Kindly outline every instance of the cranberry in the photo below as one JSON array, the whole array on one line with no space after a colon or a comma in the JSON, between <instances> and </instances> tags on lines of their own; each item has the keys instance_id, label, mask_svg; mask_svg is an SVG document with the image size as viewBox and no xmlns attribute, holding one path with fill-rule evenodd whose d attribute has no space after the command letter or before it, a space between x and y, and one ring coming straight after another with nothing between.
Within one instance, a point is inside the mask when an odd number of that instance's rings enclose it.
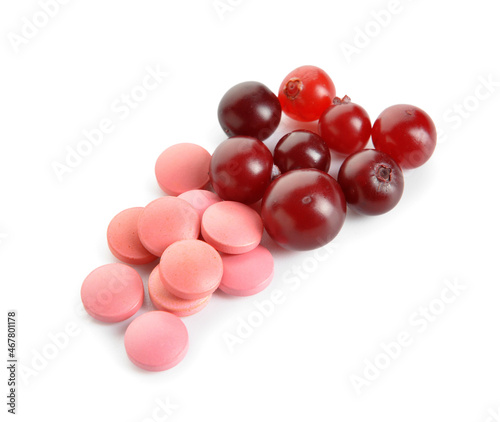
<instances>
[{"instance_id":1,"label":"cranberry","mask_svg":"<svg viewBox=\"0 0 500 422\"><path fill-rule=\"evenodd\" d=\"M250 136L258 139L262 141L267 138L275 131L279 124L281 117L281 105L276 95L262 83L250 81L238 84L227 91L220 101L218 109L218 117L221 127L228 136Z\"/></svg>"},{"instance_id":2,"label":"cranberry","mask_svg":"<svg viewBox=\"0 0 500 422\"><path fill-rule=\"evenodd\" d=\"M320 117L324 110L330 106L335 95L335 87L332 81L325 71L315 66L301 66L288 74L284 79L280 86L278 97L284 113L293 119L306 122L316 120Z\"/></svg>"},{"instance_id":3,"label":"cranberry","mask_svg":"<svg viewBox=\"0 0 500 422\"><path fill-rule=\"evenodd\" d=\"M329 171L331 158L328 147L322 138L313 132L305 130L296 130L282 137L275 147L274 154L274 161L281 171L283 173L291 170L303 168L315 168L327 172Z\"/></svg>"},{"instance_id":4,"label":"cranberry","mask_svg":"<svg viewBox=\"0 0 500 422\"><path fill-rule=\"evenodd\" d=\"M339 171L338 180L350 208L362 214L375 215L386 213L396 206L402 196L404 188L404 179L402 171L397 162L384 152L371 149L367 149L355 153L346 158Z\"/></svg>"},{"instance_id":5,"label":"cranberry","mask_svg":"<svg viewBox=\"0 0 500 422\"><path fill-rule=\"evenodd\" d=\"M326 173L316 169L301 169L290 171L275 179L267 189L262 202L262 216L266 230L277 243L286 248L296 250L308 250L320 247L331 241L338 234L344 223L346 214L346 203L340 186L335 179Z\"/></svg>"},{"instance_id":6,"label":"cranberry","mask_svg":"<svg viewBox=\"0 0 500 422\"><path fill-rule=\"evenodd\" d=\"M319 120L318 127L319 133L331 149L338 153L347 155L362 149L366 146L370 137L371 129L371 123L367 112L360 106L351 102L349 97L345 96L341 101L337 96L333 104L323 113Z\"/></svg>"},{"instance_id":7,"label":"cranberry","mask_svg":"<svg viewBox=\"0 0 500 422\"><path fill-rule=\"evenodd\" d=\"M247 137L231 137L224 141L217 147L212 156L209 173L211 183L215 191L222 199L236 201L250 204L260 200L271 181L273 166L273 157L268 148L261 142L255 138Z\"/></svg>"},{"instance_id":8,"label":"cranberry","mask_svg":"<svg viewBox=\"0 0 500 422\"><path fill-rule=\"evenodd\" d=\"M374 123L372 133L372 138L375 148L392 156L399 164L402 168L409 169L415 168L424 164L431 156L436 146L437 138L435 125L429 115L418 107L402 104L389 107L382 112Z\"/></svg>"}]
</instances>

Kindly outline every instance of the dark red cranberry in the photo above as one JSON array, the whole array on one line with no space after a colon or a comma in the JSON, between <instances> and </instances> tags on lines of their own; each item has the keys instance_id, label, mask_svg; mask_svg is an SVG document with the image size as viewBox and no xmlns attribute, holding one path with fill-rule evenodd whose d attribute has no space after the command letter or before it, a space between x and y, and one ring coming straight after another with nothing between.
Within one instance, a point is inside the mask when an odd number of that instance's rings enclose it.
<instances>
[{"instance_id":1,"label":"dark red cranberry","mask_svg":"<svg viewBox=\"0 0 500 422\"><path fill-rule=\"evenodd\" d=\"M222 199L236 201L248 204L253 203L261 199L271 180L273 168L273 157L267 146L255 138L247 137L231 137L224 141L217 147L212 156L209 173L211 183L215 191Z\"/></svg>"},{"instance_id":2,"label":"dark red cranberry","mask_svg":"<svg viewBox=\"0 0 500 422\"><path fill-rule=\"evenodd\" d=\"M276 146L274 152L274 162L280 169L282 173L292 170L303 168L315 168L323 171L328 172L331 160L329 148L321 137L313 132L305 130L296 130L282 137Z\"/></svg>"},{"instance_id":3,"label":"dark red cranberry","mask_svg":"<svg viewBox=\"0 0 500 422\"><path fill-rule=\"evenodd\" d=\"M355 153L346 158L340 169L338 177L338 181L344 193L347 202L350 208L360 213L370 215L377 215L385 213L394 208L401 198L404 190L404 179L402 171L397 162L387 154L383 152L371 149L367 149Z\"/></svg>"},{"instance_id":4,"label":"dark red cranberry","mask_svg":"<svg viewBox=\"0 0 500 422\"><path fill-rule=\"evenodd\" d=\"M286 248L296 250L308 250L321 247L332 240L339 232L344 222L346 214L346 205L343 193L337 181L326 173L316 169L301 169L290 171L275 179L267 189L262 202L262 216L266 230L274 241Z\"/></svg>"},{"instance_id":5,"label":"dark red cranberry","mask_svg":"<svg viewBox=\"0 0 500 422\"><path fill-rule=\"evenodd\" d=\"M262 83L250 81L238 84L229 89L222 98L219 104L218 111L218 117L221 127L228 136L248 136L256 138L262 141L267 138L275 131L279 124L281 117L281 105L276 95Z\"/></svg>"}]
</instances>

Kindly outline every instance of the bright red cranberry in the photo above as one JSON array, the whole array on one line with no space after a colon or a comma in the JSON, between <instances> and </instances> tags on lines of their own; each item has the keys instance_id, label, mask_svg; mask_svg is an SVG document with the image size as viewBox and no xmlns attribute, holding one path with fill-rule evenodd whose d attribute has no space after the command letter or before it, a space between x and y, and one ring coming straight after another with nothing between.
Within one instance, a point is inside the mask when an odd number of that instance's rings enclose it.
<instances>
[{"instance_id":1,"label":"bright red cranberry","mask_svg":"<svg viewBox=\"0 0 500 422\"><path fill-rule=\"evenodd\" d=\"M331 158L328 147L322 138L318 135L310 131L304 130L296 130L282 137L275 147L274 154L274 163L278 166L282 173L292 170L303 168L315 168L327 172L329 171Z\"/></svg>"},{"instance_id":2,"label":"bright red cranberry","mask_svg":"<svg viewBox=\"0 0 500 422\"><path fill-rule=\"evenodd\" d=\"M319 133L331 149L340 154L349 155L364 148L369 140L371 132L371 124L369 116L365 109L358 105L351 102L349 97L345 96L341 101L337 96L332 104L322 115L319 120L318 127Z\"/></svg>"},{"instance_id":3,"label":"bright red cranberry","mask_svg":"<svg viewBox=\"0 0 500 422\"><path fill-rule=\"evenodd\" d=\"M320 117L324 110L330 106L335 95L335 87L332 81L325 71L315 66L301 66L288 74L284 79L280 86L278 97L284 113L293 119L306 122L316 120Z\"/></svg>"},{"instance_id":4,"label":"bright red cranberry","mask_svg":"<svg viewBox=\"0 0 500 422\"><path fill-rule=\"evenodd\" d=\"M266 230L274 241L287 249L298 250L308 250L320 247L328 243L338 234L344 223L346 214L346 203L340 185L328 174L316 169L300 169L290 171L275 179L267 189L262 202L262 216Z\"/></svg>"},{"instance_id":5,"label":"bright red cranberry","mask_svg":"<svg viewBox=\"0 0 500 422\"><path fill-rule=\"evenodd\" d=\"M346 158L339 171L338 180L350 208L362 214L375 215L386 213L395 207L401 198L404 190L404 179L402 171L397 162L384 152L371 149L367 149L355 153Z\"/></svg>"},{"instance_id":6,"label":"bright red cranberry","mask_svg":"<svg viewBox=\"0 0 500 422\"><path fill-rule=\"evenodd\" d=\"M221 127L228 136L250 136L258 139L262 141L267 138L275 131L279 124L281 117L281 105L276 95L262 83L250 81L241 83L236 85L227 91L220 101L218 109L218 117Z\"/></svg>"},{"instance_id":7,"label":"bright red cranberry","mask_svg":"<svg viewBox=\"0 0 500 422\"><path fill-rule=\"evenodd\" d=\"M437 138L435 125L429 115L418 107L402 104L389 107L382 112L374 123L372 133L372 138L375 148L379 150L387 153L397 161L402 168L406 169L410 169L418 167L424 164L431 156L436 146Z\"/></svg>"},{"instance_id":8,"label":"bright red cranberry","mask_svg":"<svg viewBox=\"0 0 500 422\"><path fill-rule=\"evenodd\" d=\"M209 173L211 183L215 191L222 199L236 201L249 204L260 200L271 181L273 166L273 157L268 148L256 138L246 137L231 137L224 141L217 147L212 156Z\"/></svg>"}]
</instances>

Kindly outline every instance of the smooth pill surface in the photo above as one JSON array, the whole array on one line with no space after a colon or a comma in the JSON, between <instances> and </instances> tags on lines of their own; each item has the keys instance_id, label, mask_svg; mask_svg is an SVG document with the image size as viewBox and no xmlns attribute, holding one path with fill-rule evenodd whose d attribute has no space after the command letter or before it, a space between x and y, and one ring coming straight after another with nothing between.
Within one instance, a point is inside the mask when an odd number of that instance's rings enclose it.
<instances>
[{"instance_id":1,"label":"smooth pill surface","mask_svg":"<svg viewBox=\"0 0 500 422\"><path fill-rule=\"evenodd\" d=\"M111 221L107 230L107 239L109 248L114 256L125 263L137 265L150 263L158 257L149 252L142 244L139 238L138 231L138 223L139 217L144 208L142 207L133 207L125 210L116 215Z\"/></svg>"},{"instance_id":2,"label":"smooth pill surface","mask_svg":"<svg viewBox=\"0 0 500 422\"><path fill-rule=\"evenodd\" d=\"M266 288L272 280L274 273L274 261L270 252L264 247L260 245L251 251L243 254L234 255L226 254L222 254L223 268L223 276L219 288L224 292L231 295L240 296L249 296L258 293Z\"/></svg>"},{"instance_id":3,"label":"smooth pill surface","mask_svg":"<svg viewBox=\"0 0 500 422\"><path fill-rule=\"evenodd\" d=\"M201 229L202 235L206 242L210 244L218 250L225 253L232 254L239 254L248 252L257 247L261 240L263 232L263 223L259 214L254 210L248 206L238 202L228 201L223 201L210 206L205 212L202 219L202 225Z\"/></svg>"},{"instance_id":4,"label":"smooth pill surface","mask_svg":"<svg viewBox=\"0 0 500 422\"><path fill-rule=\"evenodd\" d=\"M139 218L138 225L138 231L140 240L146 249L156 256L160 256L168 246L176 241L186 239L195 239L199 237L200 229L200 219L196 210L187 202L176 197L163 197L153 201L145 207Z\"/></svg>"},{"instance_id":5,"label":"smooth pill surface","mask_svg":"<svg viewBox=\"0 0 500 422\"><path fill-rule=\"evenodd\" d=\"M215 193L210 191L204 190L190 190L177 197L183 199L193 206L198 213L201 221L202 216L204 212L209 206L223 200Z\"/></svg>"},{"instance_id":6,"label":"smooth pill surface","mask_svg":"<svg viewBox=\"0 0 500 422\"><path fill-rule=\"evenodd\" d=\"M144 314L133 320L125 332L125 346L126 352L129 358L134 364L143 369L151 371L161 371L169 369L178 364L186 355L188 348L188 333L186 327L180 318L170 313L162 311L153 311Z\"/></svg>"},{"instance_id":7,"label":"smooth pill surface","mask_svg":"<svg viewBox=\"0 0 500 422\"><path fill-rule=\"evenodd\" d=\"M211 294L201 299L188 300L180 298L171 294L164 286L161 280L159 270L159 265L153 269L150 275L148 283L148 290L151 301L157 309L169 312L181 317L191 315L198 312L206 306L210 300Z\"/></svg>"},{"instance_id":8,"label":"smooth pill surface","mask_svg":"<svg viewBox=\"0 0 500 422\"><path fill-rule=\"evenodd\" d=\"M161 154L157 160L155 167L155 172L158 183L162 190L168 194L176 196L187 191L195 189L202 189L209 181L209 166L211 158L210 153L200 146L192 143L179 143L168 148Z\"/></svg>"},{"instance_id":9,"label":"smooth pill surface","mask_svg":"<svg viewBox=\"0 0 500 422\"><path fill-rule=\"evenodd\" d=\"M165 288L174 295L183 299L191 300L204 298L216 290L220 283L222 277L223 269L222 260L218 252L211 245L199 240L184 240L176 242L168 247L163 254L160 260L159 269L161 280Z\"/></svg>"},{"instance_id":10,"label":"smooth pill surface","mask_svg":"<svg viewBox=\"0 0 500 422\"><path fill-rule=\"evenodd\" d=\"M85 279L81 288L81 298L85 309L94 318L104 322L119 322L127 319L137 312L143 303L144 295L144 289L141 277L136 270L124 264L118 263L114 263L99 267L90 273Z\"/></svg>"}]
</instances>

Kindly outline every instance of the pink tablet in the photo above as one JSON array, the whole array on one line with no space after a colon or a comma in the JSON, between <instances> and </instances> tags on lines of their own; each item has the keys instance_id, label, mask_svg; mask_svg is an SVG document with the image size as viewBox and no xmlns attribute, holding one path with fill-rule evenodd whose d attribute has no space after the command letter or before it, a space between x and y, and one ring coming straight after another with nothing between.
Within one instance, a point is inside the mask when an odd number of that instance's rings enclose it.
<instances>
[{"instance_id":1,"label":"pink tablet","mask_svg":"<svg viewBox=\"0 0 500 422\"><path fill-rule=\"evenodd\" d=\"M203 215L201 230L202 235L206 242L210 244L218 250L225 253L232 254L239 254L248 252L257 247L261 240L263 232L263 223L259 214L254 210L248 206L238 202L228 201L223 201L210 206Z\"/></svg>"},{"instance_id":2,"label":"pink tablet","mask_svg":"<svg viewBox=\"0 0 500 422\"><path fill-rule=\"evenodd\" d=\"M270 252L264 247L260 245L251 251L243 254L234 255L226 254L222 254L223 268L223 276L219 288L224 292L231 295L240 296L249 296L260 292L266 288L270 283L273 277L274 271L274 261Z\"/></svg>"},{"instance_id":3,"label":"pink tablet","mask_svg":"<svg viewBox=\"0 0 500 422\"><path fill-rule=\"evenodd\" d=\"M200 146L190 143L179 143L168 148L161 154L157 160L155 167L155 172L158 183L162 190L170 195L178 195L184 192L195 189L201 189L207 185L209 181L209 166L211 158L210 153Z\"/></svg>"},{"instance_id":4,"label":"pink tablet","mask_svg":"<svg viewBox=\"0 0 500 422\"><path fill-rule=\"evenodd\" d=\"M159 270L161 280L165 288L172 294L180 298L189 300L205 298L217 289L222 278L223 268L222 260L218 252L211 245L199 240L182 240L174 243L167 248L160 259Z\"/></svg>"},{"instance_id":5,"label":"pink tablet","mask_svg":"<svg viewBox=\"0 0 500 422\"><path fill-rule=\"evenodd\" d=\"M196 210L187 202L176 197L167 196L155 200L146 206L139 217L138 226L138 233L141 242L148 251L157 256L161 256L163 252L168 246L176 241L186 239L195 239L199 237L200 229L200 219Z\"/></svg>"},{"instance_id":6,"label":"pink tablet","mask_svg":"<svg viewBox=\"0 0 500 422\"><path fill-rule=\"evenodd\" d=\"M222 200L218 195L213 192L206 190L192 190L181 194L177 197L185 200L193 206L198 213L201 221L202 216L204 212L209 206Z\"/></svg>"},{"instance_id":7,"label":"pink tablet","mask_svg":"<svg viewBox=\"0 0 500 422\"><path fill-rule=\"evenodd\" d=\"M161 311L153 311L141 315L132 321L126 330L124 339L126 352L129 358L134 364L143 369L151 371L162 371L171 368L179 363L186 355L188 348L188 333L184 324L180 318L170 313Z\"/></svg>"},{"instance_id":8,"label":"pink tablet","mask_svg":"<svg viewBox=\"0 0 500 422\"><path fill-rule=\"evenodd\" d=\"M136 270L124 264L118 263L114 263L101 266L90 273L83 282L81 289L81 296L84 307L91 316L103 322L119 322L127 319L137 312L143 303L144 295L143 283L140 275Z\"/></svg>"},{"instance_id":9,"label":"pink tablet","mask_svg":"<svg viewBox=\"0 0 500 422\"><path fill-rule=\"evenodd\" d=\"M180 298L171 294L164 286L160 278L159 269L159 265L153 269L150 275L148 283L148 290L151 301L157 309L169 312L181 317L191 315L198 312L208 304L211 294L201 299L188 300Z\"/></svg>"},{"instance_id":10,"label":"pink tablet","mask_svg":"<svg viewBox=\"0 0 500 422\"><path fill-rule=\"evenodd\" d=\"M114 256L125 263L138 265L143 264L147 264L158 258L148 251L142 244L139 238L138 231L138 223L139 217L144 208L142 207L137 207L124 210L115 216L111 221L108 227L107 234L108 247Z\"/></svg>"}]
</instances>

